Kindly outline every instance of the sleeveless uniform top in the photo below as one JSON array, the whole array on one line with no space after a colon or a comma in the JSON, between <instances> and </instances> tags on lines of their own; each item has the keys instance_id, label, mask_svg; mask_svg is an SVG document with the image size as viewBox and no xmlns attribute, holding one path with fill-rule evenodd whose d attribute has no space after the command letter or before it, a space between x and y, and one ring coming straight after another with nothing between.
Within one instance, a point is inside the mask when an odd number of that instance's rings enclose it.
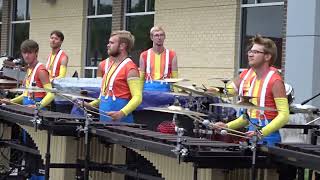
<instances>
[{"instance_id":1,"label":"sleeveless uniform top","mask_svg":"<svg viewBox=\"0 0 320 180\"><path fill-rule=\"evenodd\" d=\"M61 49L60 49L56 55L55 55L53 59L51 59L52 55L52 52L49 54L46 66L46 69L49 71L50 79L52 79L59 76L60 72L60 68L61 64L63 58L67 56L65 52Z\"/></svg>"}]
</instances>

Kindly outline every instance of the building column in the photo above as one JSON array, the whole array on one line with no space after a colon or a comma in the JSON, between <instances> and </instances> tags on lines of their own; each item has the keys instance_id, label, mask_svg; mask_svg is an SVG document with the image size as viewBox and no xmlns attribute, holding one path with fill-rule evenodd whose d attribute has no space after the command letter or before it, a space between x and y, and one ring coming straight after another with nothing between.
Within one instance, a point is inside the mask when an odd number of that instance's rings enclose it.
<instances>
[{"instance_id":1,"label":"building column","mask_svg":"<svg viewBox=\"0 0 320 180\"><path fill-rule=\"evenodd\" d=\"M10 30L11 20L11 15L10 11L11 9L11 0L3 0L2 14L1 37L1 50L0 48L1 55L8 55L9 53Z\"/></svg>"},{"instance_id":2,"label":"building column","mask_svg":"<svg viewBox=\"0 0 320 180\"><path fill-rule=\"evenodd\" d=\"M320 73L320 33L320 1L316 0L303 1L297 0L289 0L287 8L287 24L286 47L285 77L286 82L293 86L295 94L295 103L300 103L316 94L320 93L320 79L319 81ZM320 108L320 96L309 103Z\"/></svg>"},{"instance_id":3,"label":"building column","mask_svg":"<svg viewBox=\"0 0 320 180\"><path fill-rule=\"evenodd\" d=\"M124 26L124 8L125 0L113 0L112 15L112 31L122 30L124 29L123 24Z\"/></svg>"}]
</instances>

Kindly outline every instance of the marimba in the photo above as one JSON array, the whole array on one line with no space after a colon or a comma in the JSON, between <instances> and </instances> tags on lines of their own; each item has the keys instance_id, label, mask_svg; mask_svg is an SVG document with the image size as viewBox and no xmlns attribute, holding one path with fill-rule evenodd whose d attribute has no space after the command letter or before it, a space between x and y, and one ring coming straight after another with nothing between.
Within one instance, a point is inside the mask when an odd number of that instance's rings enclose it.
<instances>
[{"instance_id":1,"label":"marimba","mask_svg":"<svg viewBox=\"0 0 320 180\"><path fill-rule=\"evenodd\" d=\"M0 119L2 119L5 124L17 124L26 131L34 143L42 158L42 162L49 164L48 168L50 168L50 179L58 180L75 179L77 175L76 169L76 165L79 160L84 159L85 155L84 141L83 134L79 139L77 129L80 125L84 125L85 118L84 117L56 112L44 111L39 111L38 115L41 120L41 124L39 124L36 131L33 121L34 119L34 110L27 107L12 105L6 105L4 106L0 106ZM90 153L91 161L98 163L107 163L114 164L123 163L123 158L125 155L125 151L123 151L123 157L118 156L122 153L116 152L122 147L115 145L107 145L96 138L92 136L90 146ZM107 171L108 173L93 171L89 175L94 179L118 179L123 176ZM96 127L108 125L107 123L93 122L92 126ZM141 127L141 125L129 124L125 124L123 125ZM11 131L6 133L6 136L11 134ZM115 124L108 124L111 125L117 125ZM5 130L8 131L9 127Z\"/></svg>"},{"instance_id":2,"label":"marimba","mask_svg":"<svg viewBox=\"0 0 320 180\"><path fill-rule=\"evenodd\" d=\"M210 179L215 178L224 180L239 179L249 179L249 171L242 170L251 166L251 152L239 148L240 145L189 137L182 137L182 145L186 150L186 155L182 155L181 158L177 158L177 154L172 151L176 148L177 142L177 135L163 134L156 132L137 128L118 126L108 126L108 127L93 129L91 133L101 138L106 139L110 142L124 146L133 150L151 162L159 172L162 178L171 180L178 179ZM272 165L268 163L266 156L259 155L257 158L258 166L260 168L270 168ZM269 173L269 179L274 179L274 174Z\"/></svg>"},{"instance_id":3,"label":"marimba","mask_svg":"<svg viewBox=\"0 0 320 180\"><path fill-rule=\"evenodd\" d=\"M183 136L180 144L185 153L183 154L173 152L177 147L177 136L165 134L143 129L141 125L128 125L122 126L115 124L93 123L90 129L91 142L90 145L90 162L102 167L106 165L106 169L100 168L99 171L90 171L90 177L96 180L105 179L123 179L123 176L115 173L110 173L110 169L116 170L116 172L129 173L116 167L117 164L125 164L126 152L122 147L132 150L143 157L150 162L159 173L159 177L153 176L144 179L166 179L170 180L183 179L210 179L215 178L223 180L242 179L248 179L250 171L242 169L249 169L251 165L251 152L240 148L237 144L233 144ZM26 130L34 142L41 155L43 161L50 165L50 179L60 180L67 179L74 179L79 173L75 170L84 168L79 165L78 161L85 158L84 138L78 138L77 126L84 124L84 117L55 112L41 111L38 114L42 121L36 132L33 121L34 115L34 111L26 107L8 105L6 106L0 106L0 118L9 123L16 123ZM262 168L269 168L273 165L268 163L266 155L259 154L257 158L257 167ZM274 176L269 173L267 179L274 179Z\"/></svg>"},{"instance_id":4,"label":"marimba","mask_svg":"<svg viewBox=\"0 0 320 180\"><path fill-rule=\"evenodd\" d=\"M288 163L297 167L306 168L317 170L319 171L320 169L320 145L305 144L299 143L280 143L273 147L263 147L262 150L268 153L277 157L276 160Z\"/></svg>"}]
</instances>

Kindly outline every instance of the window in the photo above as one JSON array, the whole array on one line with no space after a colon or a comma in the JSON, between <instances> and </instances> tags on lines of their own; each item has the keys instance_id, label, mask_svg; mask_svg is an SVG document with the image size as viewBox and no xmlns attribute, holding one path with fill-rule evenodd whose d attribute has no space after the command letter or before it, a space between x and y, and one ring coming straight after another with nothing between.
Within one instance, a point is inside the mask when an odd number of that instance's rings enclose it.
<instances>
[{"instance_id":1,"label":"window","mask_svg":"<svg viewBox=\"0 0 320 180\"><path fill-rule=\"evenodd\" d=\"M13 0L12 3L13 10L12 19L11 45L11 55L14 57L21 57L20 48L21 43L25 40L29 38L30 15L29 11L30 7L30 5L29 0Z\"/></svg>"},{"instance_id":2,"label":"window","mask_svg":"<svg viewBox=\"0 0 320 180\"><path fill-rule=\"evenodd\" d=\"M112 0L89 0L88 4L87 29L87 46L85 70L85 77L96 77L97 64L104 59L107 58L106 44L109 38L111 32L112 20Z\"/></svg>"},{"instance_id":3,"label":"window","mask_svg":"<svg viewBox=\"0 0 320 180\"><path fill-rule=\"evenodd\" d=\"M282 44L283 40L282 38L283 20L283 4L284 6L283 0L280 3L280 0L243 0L241 5L242 9L242 23L241 46L240 70L244 68L248 68L247 53L247 46L249 42L250 38L251 38L257 34L261 34L262 36L267 37L271 39L276 43L278 51L278 57L273 65L280 69L281 67Z\"/></svg>"},{"instance_id":4,"label":"window","mask_svg":"<svg viewBox=\"0 0 320 180\"><path fill-rule=\"evenodd\" d=\"M154 0L127 0L126 3L126 14L125 25L126 29L132 33L135 37L135 43L134 48L130 54L135 62L136 63L138 64L140 53L145 50L151 47L152 47L152 42L150 39L149 30L153 27L154 21Z\"/></svg>"}]
</instances>

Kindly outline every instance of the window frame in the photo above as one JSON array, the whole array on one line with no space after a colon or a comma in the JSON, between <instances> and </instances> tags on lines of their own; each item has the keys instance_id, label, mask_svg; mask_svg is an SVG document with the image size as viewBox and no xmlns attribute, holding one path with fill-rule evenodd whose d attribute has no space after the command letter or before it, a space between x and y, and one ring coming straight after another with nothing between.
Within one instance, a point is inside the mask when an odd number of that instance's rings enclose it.
<instances>
[{"instance_id":1,"label":"window frame","mask_svg":"<svg viewBox=\"0 0 320 180\"><path fill-rule=\"evenodd\" d=\"M242 40L243 26L243 9L248 8L262 7L279 6L284 6L284 1L280 2L261 3L258 2L258 0L255 0L255 2L250 4L243 4L243 2L241 2L240 7L240 28L239 34L240 40L240 44L238 50L238 73L244 72L243 71L247 68L241 68L241 55L243 47L242 48L242 44L243 38ZM281 73L281 69L277 69L280 71Z\"/></svg>"},{"instance_id":2,"label":"window frame","mask_svg":"<svg viewBox=\"0 0 320 180\"><path fill-rule=\"evenodd\" d=\"M144 0L145 2L145 10L142 12L127 13L127 4L128 0L125 0L124 7L124 19L123 24L124 22L123 26L124 25L123 27L126 27L126 18L129 16L138 16L151 15L155 15L155 10L153 11L149 11L147 10L148 6L148 0Z\"/></svg>"},{"instance_id":3,"label":"window frame","mask_svg":"<svg viewBox=\"0 0 320 180\"><path fill-rule=\"evenodd\" d=\"M125 30L128 30L127 26L126 22L127 24L127 17L131 17L146 16L153 15L153 19L155 16L155 9L154 7L154 11L148 11L148 0L144 0L145 6L144 11L142 12L127 13L127 6L128 0L125 0L124 5L124 11L123 26ZM153 24L154 26L154 21ZM148 31L149 33L149 28Z\"/></svg>"},{"instance_id":4,"label":"window frame","mask_svg":"<svg viewBox=\"0 0 320 180\"><path fill-rule=\"evenodd\" d=\"M89 19L107 18L112 18L112 13L110 14L102 14L98 15L98 0L92 0L96 2L95 11L94 15L87 15L89 14L88 10L89 6L89 1L87 1L87 7L86 24L86 44L85 46L87 50L88 48L88 43L89 37L88 39L89 26L88 28L89 23ZM87 78L93 78L97 77L95 75L98 68L96 65L96 67L92 66L87 66L88 54L89 54L86 49L85 54L84 58L85 57L83 69L83 78L84 76L85 78L86 70L91 70L91 76ZM113 6L112 7L113 9ZM112 22L112 19L111 20Z\"/></svg>"},{"instance_id":5,"label":"window frame","mask_svg":"<svg viewBox=\"0 0 320 180\"><path fill-rule=\"evenodd\" d=\"M27 17L27 13L29 13L29 19L30 17L30 8L29 10L30 4L30 0L26 0L26 7L25 11L26 11L24 18L24 20L14 20L13 18L15 17L14 13L17 13L14 10L15 1L20 1L18 0L13 0L9 3L11 3L11 19L10 23L9 40L9 54L12 55L13 55L13 26L16 24L20 24L29 23L29 36L30 34L30 24L31 20L26 18Z\"/></svg>"}]
</instances>

